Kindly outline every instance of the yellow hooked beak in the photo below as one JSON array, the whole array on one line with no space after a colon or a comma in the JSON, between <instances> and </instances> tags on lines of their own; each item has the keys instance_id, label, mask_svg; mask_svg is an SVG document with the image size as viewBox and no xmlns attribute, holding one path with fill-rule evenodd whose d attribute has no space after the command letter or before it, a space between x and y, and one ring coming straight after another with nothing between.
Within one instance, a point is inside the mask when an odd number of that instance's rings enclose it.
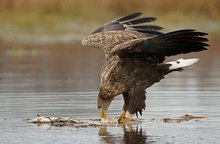
<instances>
[{"instance_id":1,"label":"yellow hooked beak","mask_svg":"<svg viewBox=\"0 0 220 144\"><path fill-rule=\"evenodd\" d=\"M102 118L106 119L107 117L106 112L101 108L99 108L99 112L100 118Z\"/></svg>"}]
</instances>

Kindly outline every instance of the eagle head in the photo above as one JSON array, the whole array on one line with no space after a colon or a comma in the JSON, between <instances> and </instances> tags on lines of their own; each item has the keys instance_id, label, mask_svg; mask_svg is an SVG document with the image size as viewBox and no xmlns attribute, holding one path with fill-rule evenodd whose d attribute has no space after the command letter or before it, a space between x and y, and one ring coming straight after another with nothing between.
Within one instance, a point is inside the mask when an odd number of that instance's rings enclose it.
<instances>
[{"instance_id":1,"label":"eagle head","mask_svg":"<svg viewBox=\"0 0 220 144\"><path fill-rule=\"evenodd\" d=\"M106 113L110 105L114 98L114 96L112 96L107 92L103 90L100 89L97 100L97 106L99 110L100 114L100 115L102 118L106 118Z\"/></svg>"}]
</instances>

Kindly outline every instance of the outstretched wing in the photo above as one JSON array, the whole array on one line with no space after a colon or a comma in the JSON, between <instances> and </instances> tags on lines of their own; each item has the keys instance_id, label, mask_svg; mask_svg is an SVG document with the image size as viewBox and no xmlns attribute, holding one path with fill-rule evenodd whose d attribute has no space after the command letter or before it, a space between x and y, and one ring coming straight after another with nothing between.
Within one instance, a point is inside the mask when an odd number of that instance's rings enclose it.
<instances>
[{"instance_id":1,"label":"outstretched wing","mask_svg":"<svg viewBox=\"0 0 220 144\"><path fill-rule=\"evenodd\" d=\"M155 35L159 35L163 33L159 32L162 28L163 29L162 27L155 25L150 25L146 23L148 23L156 20L156 18L154 17L139 17L143 14L140 12L136 12L118 18L110 22L98 27L88 34L93 34L101 32L112 31L122 30L129 31L135 31L146 34L147 35L151 36Z\"/></svg>"},{"instance_id":2,"label":"outstretched wing","mask_svg":"<svg viewBox=\"0 0 220 144\"><path fill-rule=\"evenodd\" d=\"M167 56L170 56L179 54L184 53L195 52L199 51L206 50L206 46L210 46L206 43L209 40L203 36L207 35L208 34L202 32L198 32L194 30L190 29L184 29L186 30L181 30L172 32L149 38L134 39L120 44L114 47L110 52L114 55L118 55L121 57L130 56L132 53L133 55L138 54L142 56L142 57L148 55L146 56L152 55L157 57L160 62L164 61L160 58Z\"/></svg>"}]
</instances>

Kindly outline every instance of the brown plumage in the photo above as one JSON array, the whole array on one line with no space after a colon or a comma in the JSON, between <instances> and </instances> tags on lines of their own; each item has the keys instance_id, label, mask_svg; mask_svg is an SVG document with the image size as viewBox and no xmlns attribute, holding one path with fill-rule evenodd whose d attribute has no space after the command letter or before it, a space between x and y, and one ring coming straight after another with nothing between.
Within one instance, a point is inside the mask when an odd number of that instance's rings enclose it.
<instances>
[{"instance_id":1,"label":"brown plumage","mask_svg":"<svg viewBox=\"0 0 220 144\"><path fill-rule=\"evenodd\" d=\"M142 114L142 110L145 109L145 89L164 78L164 76L172 71L177 71L182 70L182 67L171 68L172 63L163 63L166 57L183 53L195 52L205 50L208 45L206 42L209 41L204 37L207 33L200 32L190 29L185 29L164 34L160 31L162 27L155 25L149 25L148 23L157 19L153 17L139 17L142 13L137 12L116 19L104 25L97 28L87 35L82 41L83 46L99 48L103 50L105 55L105 61L101 71L101 75L100 90L98 96L97 104L100 111L100 116L105 119L106 115L106 112L114 97L122 94L124 99L124 104L123 108L124 112L122 118L127 111L131 114L138 113ZM185 66L191 65L189 64Z\"/></svg>"}]
</instances>

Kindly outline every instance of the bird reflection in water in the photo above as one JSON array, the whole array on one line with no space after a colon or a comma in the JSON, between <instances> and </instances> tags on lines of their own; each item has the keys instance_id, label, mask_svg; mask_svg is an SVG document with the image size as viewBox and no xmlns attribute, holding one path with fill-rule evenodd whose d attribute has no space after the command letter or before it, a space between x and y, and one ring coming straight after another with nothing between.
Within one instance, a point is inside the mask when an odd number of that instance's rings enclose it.
<instances>
[{"instance_id":1,"label":"bird reflection in water","mask_svg":"<svg viewBox=\"0 0 220 144\"><path fill-rule=\"evenodd\" d=\"M118 143L133 144L150 144L154 143L154 142L150 136L146 134L146 132L141 128L137 126L135 126L131 124L122 124L119 126L123 129L123 133L122 135L114 134L114 131L110 132L110 130L108 131L108 126L106 125L102 126L99 131L100 141L102 143L109 143L114 144ZM110 129L110 126L109 128Z\"/></svg>"}]
</instances>

